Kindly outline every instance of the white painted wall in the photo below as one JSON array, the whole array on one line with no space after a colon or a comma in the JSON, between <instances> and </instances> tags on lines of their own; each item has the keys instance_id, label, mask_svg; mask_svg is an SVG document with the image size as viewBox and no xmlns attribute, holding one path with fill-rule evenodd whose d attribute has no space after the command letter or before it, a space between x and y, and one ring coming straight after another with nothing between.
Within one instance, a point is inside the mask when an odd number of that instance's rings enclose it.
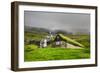
<instances>
[{"instance_id":1,"label":"white painted wall","mask_svg":"<svg viewBox=\"0 0 100 73\"><path fill-rule=\"evenodd\" d=\"M11 50L11 45L10 47L11 43L11 37L10 39L11 35L10 37L11 33L11 13L10 9L11 9L10 3L13 1L16 1L14 0L0 0L0 73L14 73L14 72L10 70L10 62L11 56L10 58ZM30 71L22 72L23 73L34 73L32 72L37 73L99 73L100 71L100 66L96 67L90 67L82 68L64 69L47 70L34 71ZM98 13L100 13L100 0L19 0L20 1L25 1L30 2L28 1L32 2L30 1L34 2L32 1L36 2L40 2L51 3L55 3L70 4L85 5L90 5L97 6L97 4L99 8L98 12L99 11ZM98 52L100 52L100 48L99 50L100 46L98 46ZM100 18L100 14L98 14L98 19ZM100 37L100 34L100 33L98 33L98 37ZM98 40L98 43L100 43L100 38ZM100 58L99 56L99 66L100 64ZM100 29L99 30L98 28L98 32L100 32ZM98 25L98 27L99 29L100 25ZM100 53L98 55L100 56ZM100 23L99 21L98 24ZM15 0L17 1L19 1L17 0Z\"/></svg>"}]
</instances>

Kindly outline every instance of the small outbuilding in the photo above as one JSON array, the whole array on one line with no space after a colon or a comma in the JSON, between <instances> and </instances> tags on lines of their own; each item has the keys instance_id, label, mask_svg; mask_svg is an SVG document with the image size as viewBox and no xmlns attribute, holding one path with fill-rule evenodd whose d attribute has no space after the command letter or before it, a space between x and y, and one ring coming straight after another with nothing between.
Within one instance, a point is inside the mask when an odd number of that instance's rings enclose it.
<instances>
[{"instance_id":1,"label":"small outbuilding","mask_svg":"<svg viewBox=\"0 0 100 73\"><path fill-rule=\"evenodd\" d=\"M53 46L56 47L69 48L80 48L85 47L83 45L76 41L68 37L61 34L57 34L53 42Z\"/></svg>"}]
</instances>

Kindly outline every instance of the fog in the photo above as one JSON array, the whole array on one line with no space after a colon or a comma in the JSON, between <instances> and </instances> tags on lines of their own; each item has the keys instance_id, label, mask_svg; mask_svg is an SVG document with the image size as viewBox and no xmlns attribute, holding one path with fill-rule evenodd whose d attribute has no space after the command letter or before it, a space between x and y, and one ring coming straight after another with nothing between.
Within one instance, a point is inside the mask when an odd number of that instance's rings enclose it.
<instances>
[{"instance_id":1,"label":"fog","mask_svg":"<svg viewBox=\"0 0 100 73\"><path fill-rule=\"evenodd\" d=\"M25 26L33 27L44 28L54 31L52 30L63 30L69 32L74 32L72 33L78 32L89 33L90 31L90 14L86 14L74 13L66 13L52 12L45 12L31 11L24 11L24 22Z\"/></svg>"}]
</instances>

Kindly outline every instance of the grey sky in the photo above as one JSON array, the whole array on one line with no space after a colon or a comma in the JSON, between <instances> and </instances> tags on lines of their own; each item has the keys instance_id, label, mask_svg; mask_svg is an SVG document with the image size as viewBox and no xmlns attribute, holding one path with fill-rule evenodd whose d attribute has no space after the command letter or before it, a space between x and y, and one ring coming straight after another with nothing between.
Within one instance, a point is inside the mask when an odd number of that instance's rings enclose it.
<instances>
[{"instance_id":1,"label":"grey sky","mask_svg":"<svg viewBox=\"0 0 100 73\"><path fill-rule=\"evenodd\" d=\"M25 10L24 15L25 21L24 19L25 26L35 27L44 28L52 30L63 30L71 32L89 32L90 30L90 14L86 14L74 13L61 13L57 12L59 13L49 12L44 12L30 11L26 11Z\"/></svg>"}]
</instances>

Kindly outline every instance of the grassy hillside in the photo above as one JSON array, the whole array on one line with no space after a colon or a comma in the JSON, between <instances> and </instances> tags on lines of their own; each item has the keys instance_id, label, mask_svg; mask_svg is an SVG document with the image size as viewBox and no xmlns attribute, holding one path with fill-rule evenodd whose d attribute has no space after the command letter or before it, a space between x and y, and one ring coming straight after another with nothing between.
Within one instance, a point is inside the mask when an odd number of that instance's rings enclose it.
<instances>
[{"instance_id":1,"label":"grassy hillside","mask_svg":"<svg viewBox=\"0 0 100 73\"><path fill-rule=\"evenodd\" d=\"M62 60L77 59L83 59L90 58L90 36L85 34L83 35L77 35L67 34L69 35L65 34L67 35L64 34L64 36L66 36L76 41L70 41L72 42L70 43L77 41L78 42L84 46L84 48L78 48L80 49L71 48L73 49L69 48L64 48L56 47L54 48L49 46L45 48L38 48L40 47L34 44L30 44L27 42L26 41L34 39L32 40L36 40L39 41L47 35L49 34L46 32L41 32L33 31L31 32L25 31L24 36L25 43L24 46L24 60L27 61L39 61L54 60ZM66 39L66 38L62 36L62 37ZM68 41L68 38L67 39Z\"/></svg>"},{"instance_id":2,"label":"grassy hillside","mask_svg":"<svg viewBox=\"0 0 100 73\"><path fill-rule=\"evenodd\" d=\"M54 60L62 60L77 59L85 59L90 58L90 53L89 48L88 48L80 49L82 48L78 49L76 49L72 48L74 49L66 48L68 49L64 48L48 48L50 47L46 48L38 48L35 46L31 45L27 45L25 48L25 52L24 59L26 61L39 61Z\"/></svg>"}]
</instances>

